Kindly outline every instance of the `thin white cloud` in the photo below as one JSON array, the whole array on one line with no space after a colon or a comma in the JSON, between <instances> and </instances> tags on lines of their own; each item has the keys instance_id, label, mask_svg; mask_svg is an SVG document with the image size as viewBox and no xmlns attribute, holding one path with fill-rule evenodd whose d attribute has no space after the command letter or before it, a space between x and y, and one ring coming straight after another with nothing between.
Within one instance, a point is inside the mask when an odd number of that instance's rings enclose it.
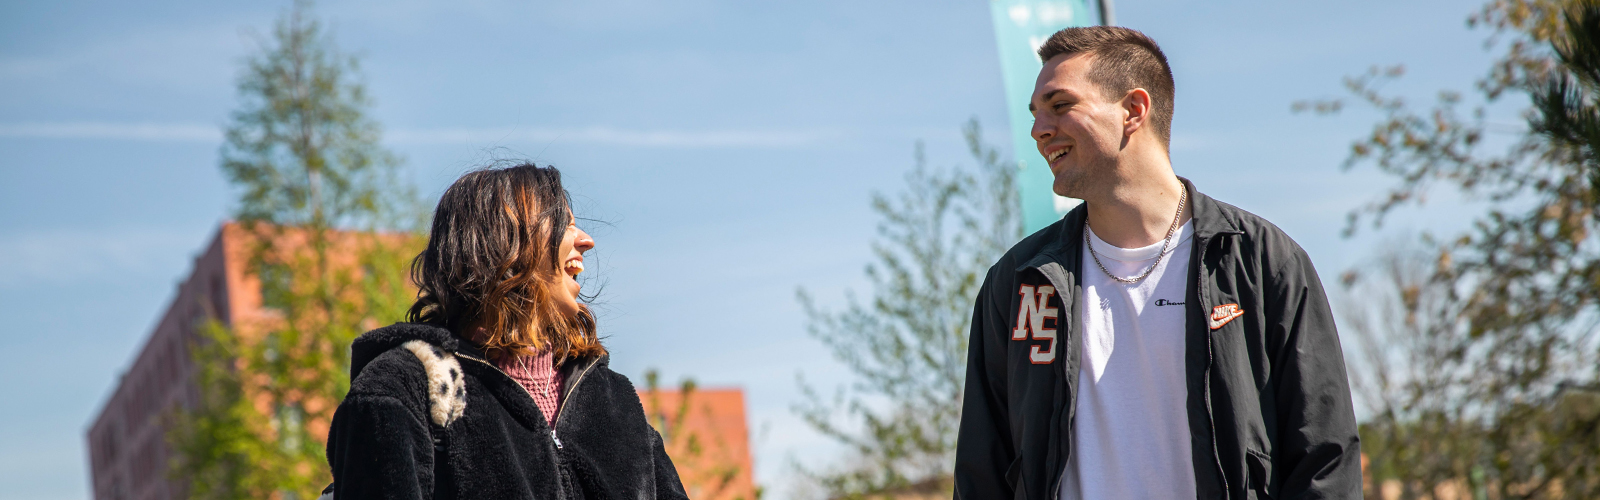
<instances>
[{"instance_id":1,"label":"thin white cloud","mask_svg":"<svg viewBox=\"0 0 1600 500\"><path fill-rule=\"evenodd\" d=\"M0 262L7 262L7 266L0 266L0 288L16 288L40 285L76 284L95 280L97 276L113 273L140 273L158 270L187 258L195 250L197 235L190 231L162 228L129 228L106 231L97 231L82 229L65 229L0 235Z\"/></svg>"},{"instance_id":2,"label":"thin white cloud","mask_svg":"<svg viewBox=\"0 0 1600 500\"><path fill-rule=\"evenodd\" d=\"M217 126L189 124L135 123L80 122L76 123L24 123L0 124L0 137L23 138L124 140L147 141L215 142L221 140L222 134Z\"/></svg>"},{"instance_id":3,"label":"thin white cloud","mask_svg":"<svg viewBox=\"0 0 1600 500\"><path fill-rule=\"evenodd\" d=\"M522 142L613 145L618 146L686 148L781 148L808 145L835 134L817 131L784 131L711 130L705 131L662 130L628 130L604 127L562 128L516 127L492 128L400 129L385 133L387 141L403 144L449 144L494 145ZM222 132L217 126L183 123L128 123L80 122L76 123L0 123L0 137L23 138L157 141L216 142L222 140Z\"/></svg>"},{"instance_id":4,"label":"thin white cloud","mask_svg":"<svg viewBox=\"0 0 1600 500\"><path fill-rule=\"evenodd\" d=\"M239 17L229 21L190 26L161 26L52 44L43 50L22 50L0 55L0 84L30 93L65 85L74 88L88 88L96 91L121 93L132 87L159 89L187 93L211 93L221 89L231 89L236 61L255 46L241 34L240 26L261 25L248 17Z\"/></svg>"},{"instance_id":5,"label":"thin white cloud","mask_svg":"<svg viewBox=\"0 0 1600 500\"><path fill-rule=\"evenodd\" d=\"M423 144L458 144L489 145L518 142L599 144L625 146L689 148L762 147L795 147L815 142L828 134L818 132L796 131L752 131L730 130L692 131L666 130L626 130L607 127L552 128L503 127L498 128L397 130L386 134L390 140L400 143Z\"/></svg>"}]
</instances>

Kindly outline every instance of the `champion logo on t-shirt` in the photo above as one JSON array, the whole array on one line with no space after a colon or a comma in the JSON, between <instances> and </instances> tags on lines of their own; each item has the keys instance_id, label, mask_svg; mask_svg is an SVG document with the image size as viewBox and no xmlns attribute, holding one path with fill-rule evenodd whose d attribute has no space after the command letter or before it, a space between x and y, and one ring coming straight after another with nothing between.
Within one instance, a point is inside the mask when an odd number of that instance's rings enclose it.
<instances>
[{"instance_id":1,"label":"champion logo on t-shirt","mask_svg":"<svg viewBox=\"0 0 1600 500\"><path fill-rule=\"evenodd\" d=\"M1181 302L1164 299L1157 299L1154 303L1154 305L1159 306L1178 306L1185 305L1185 302Z\"/></svg>"}]
</instances>

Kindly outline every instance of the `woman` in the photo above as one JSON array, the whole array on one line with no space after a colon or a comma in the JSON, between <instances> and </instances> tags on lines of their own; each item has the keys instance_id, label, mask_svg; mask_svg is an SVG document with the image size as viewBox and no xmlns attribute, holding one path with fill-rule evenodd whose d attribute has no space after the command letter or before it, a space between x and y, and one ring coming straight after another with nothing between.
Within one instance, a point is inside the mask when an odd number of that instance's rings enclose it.
<instances>
[{"instance_id":1,"label":"woman","mask_svg":"<svg viewBox=\"0 0 1600 500\"><path fill-rule=\"evenodd\" d=\"M336 499L507 498L530 499L687 498L658 433L649 426L636 393L628 379L608 368L608 355L596 336L594 316L578 299L581 288L575 277L584 270L583 255L595 242L576 225L557 169L524 164L508 168L492 168L465 174L444 193L435 212L427 248L413 261L412 276L420 291L404 322L375 330L358 337L352 345L351 389L337 410L330 429L327 454L335 478L331 490Z\"/></svg>"}]
</instances>

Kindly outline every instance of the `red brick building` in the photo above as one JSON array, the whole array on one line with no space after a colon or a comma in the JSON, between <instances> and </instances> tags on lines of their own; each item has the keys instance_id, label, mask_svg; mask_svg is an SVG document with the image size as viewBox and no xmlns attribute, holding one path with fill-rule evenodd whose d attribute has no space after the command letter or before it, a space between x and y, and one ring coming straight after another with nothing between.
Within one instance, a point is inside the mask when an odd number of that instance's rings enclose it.
<instances>
[{"instance_id":1,"label":"red brick building","mask_svg":"<svg viewBox=\"0 0 1600 500\"><path fill-rule=\"evenodd\" d=\"M690 498L698 500L756 500L756 487L754 483L743 391L735 388L710 388L694 390L686 402L678 390L639 391L641 402L652 424L661 432L666 450L671 457Z\"/></svg>"},{"instance_id":2,"label":"red brick building","mask_svg":"<svg viewBox=\"0 0 1600 500\"><path fill-rule=\"evenodd\" d=\"M191 275L178 286L175 296L87 432L92 492L96 500L150 500L181 499L187 495L183 482L169 479L169 466L172 456L167 443L167 421L177 408L193 406L199 397L188 347L195 338L195 329L212 316L227 324L243 310L259 309L259 296L241 292L256 289L253 282L243 287L245 247L239 227L226 223L195 262Z\"/></svg>"},{"instance_id":3,"label":"red brick building","mask_svg":"<svg viewBox=\"0 0 1600 500\"><path fill-rule=\"evenodd\" d=\"M172 455L167 439L169 421L178 409L194 407L199 397L195 369L187 347L197 339L196 329L212 316L226 325L259 325L271 322L263 310L259 283L247 270L251 235L236 223L223 224L195 263L190 275L179 286L171 303L86 432L92 489L95 500L176 500L186 498L185 481L170 478ZM699 441L713 443L703 452L690 456L682 449L668 448L692 497L714 500L753 500L755 495L742 391L737 389L697 390L682 422L665 422L668 437L695 434ZM659 391L656 396L663 408L676 408L682 403L677 391Z\"/></svg>"}]
</instances>

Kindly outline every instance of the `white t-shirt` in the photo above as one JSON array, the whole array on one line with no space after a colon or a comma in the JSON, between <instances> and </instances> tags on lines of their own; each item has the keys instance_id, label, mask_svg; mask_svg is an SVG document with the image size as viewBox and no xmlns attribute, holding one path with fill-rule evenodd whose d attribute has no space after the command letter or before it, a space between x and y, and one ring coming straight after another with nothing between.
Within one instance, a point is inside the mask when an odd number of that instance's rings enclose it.
<instances>
[{"instance_id":1,"label":"white t-shirt","mask_svg":"<svg viewBox=\"0 0 1600 500\"><path fill-rule=\"evenodd\" d=\"M1172 250L1148 277L1135 284L1123 284L1110 279L1095 262L1087 247L1082 253L1083 338L1071 455L1065 468L1059 496L1061 500L1196 498L1186 403L1185 352L1185 318L1186 284L1191 251L1192 223L1185 223L1173 237ZM1090 243L1107 270L1123 278L1137 277L1155 260L1164 242L1137 249L1118 248L1090 233Z\"/></svg>"}]
</instances>

